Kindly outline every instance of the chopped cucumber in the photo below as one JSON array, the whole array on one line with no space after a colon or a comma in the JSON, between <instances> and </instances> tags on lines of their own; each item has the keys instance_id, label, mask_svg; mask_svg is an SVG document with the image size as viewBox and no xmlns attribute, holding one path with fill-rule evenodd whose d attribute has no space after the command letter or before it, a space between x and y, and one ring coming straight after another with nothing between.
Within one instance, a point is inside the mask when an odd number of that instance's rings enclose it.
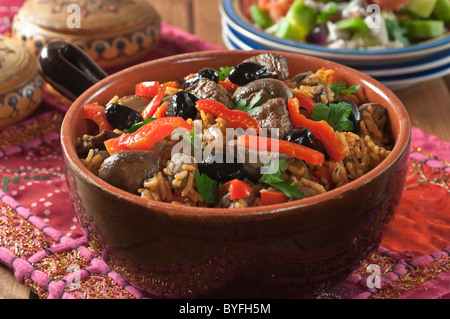
<instances>
[{"instance_id":1,"label":"chopped cucumber","mask_svg":"<svg viewBox=\"0 0 450 319\"><path fill-rule=\"evenodd\" d=\"M273 21L270 17L269 13L263 10L259 7L256 5L252 5L250 8L250 12L253 23L257 24L259 26L263 29L267 29L268 27L272 26L274 22Z\"/></svg>"},{"instance_id":2,"label":"chopped cucumber","mask_svg":"<svg viewBox=\"0 0 450 319\"><path fill-rule=\"evenodd\" d=\"M416 15L423 18L428 18L431 14L432 13L434 8L437 1L438 0L412 0L412 1L408 3L405 7L406 10L411 12Z\"/></svg>"},{"instance_id":3,"label":"chopped cucumber","mask_svg":"<svg viewBox=\"0 0 450 319\"><path fill-rule=\"evenodd\" d=\"M297 25L304 29L307 33L315 26L316 22L316 14L314 10L307 6L303 4L303 0L297 0L292 3L285 17L290 23Z\"/></svg>"},{"instance_id":4,"label":"chopped cucumber","mask_svg":"<svg viewBox=\"0 0 450 319\"><path fill-rule=\"evenodd\" d=\"M450 0L437 0L436 4L434 8L434 15L440 20L444 21L444 23L450 23Z\"/></svg>"},{"instance_id":5,"label":"chopped cucumber","mask_svg":"<svg viewBox=\"0 0 450 319\"><path fill-rule=\"evenodd\" d=\"M298 25L292 23L285 18L281 18L278 22L277 28L274 33L275 36L283 39L287 39L297 41L304 41L307 33L305 30Z\"/></svg>"},{"instance_id":6,"label":"chopped cucumber","mask_svg":"<svg viewBox=\"0 0 450 319\"><path fill-rule=\"evenodd\" d=\"M364 32L369 30L369 29L365 22L363 18L362 18L352 17L354 18L349 18L338 21L336 23L337 28L341 30L346 30L354 32Z\"/></svg>"},{"instance_id":7,"label":"chopped cucumber","mask_svg":"<svg viewBox=\"0 0 450 319\"><path fill-rule=\"evenodd\" d=\"M437 20L415 20L410 22L408 25L408 37L416 39L428 39L437 37L443 35L445 31L445 26L443 21Z\"/></svg>"}]
</instances>

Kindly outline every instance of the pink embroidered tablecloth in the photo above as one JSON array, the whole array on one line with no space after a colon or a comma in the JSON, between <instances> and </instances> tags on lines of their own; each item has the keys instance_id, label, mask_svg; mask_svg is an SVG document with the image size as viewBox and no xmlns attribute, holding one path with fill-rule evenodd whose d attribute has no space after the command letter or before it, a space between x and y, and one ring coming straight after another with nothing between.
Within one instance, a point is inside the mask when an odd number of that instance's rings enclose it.
<instances>
[{"instance_id":1,"label":"pink embroidered tablecloth","mask_svg":"<svg viewBox=\"0 0 450 319\"><path fill-rule=\"evenodd\" d=\"M47 97L36 113L20 123L0 131L0 262L12 270L17 280L43 299L57 299L74 298L95 299L123 298L132 299L153 297L125 281L120 274L110 269L89 246L79 227L71 202L62 167L62 156L59 141L59 128L67 106ZM256 282L241 282L224 289L237 298L248 295L253 291L258 291L259 296L278 298L426 298L450 298L450 202L449 198L450 144L413 127L412 134L412 144L408 176L400 206L392 227L383 240L382 245L374 254L361 262L360 267L343 280L335 282L329 281L309 286L298 286L288 283L267 285ZM205 42L188 33L163 23L161 42L156 50L145 59L152 59L164 56L192 51L220 49L215 46ZM13 15L19 7L11 5L15 1L0 1L0 32L7 32ZM369 278L372 274L368 269L368 265L377 265L381 271L381 287L368 288ZM74 276L80 279L77 285L72 285Z\"/></svg>"}]
</instances>

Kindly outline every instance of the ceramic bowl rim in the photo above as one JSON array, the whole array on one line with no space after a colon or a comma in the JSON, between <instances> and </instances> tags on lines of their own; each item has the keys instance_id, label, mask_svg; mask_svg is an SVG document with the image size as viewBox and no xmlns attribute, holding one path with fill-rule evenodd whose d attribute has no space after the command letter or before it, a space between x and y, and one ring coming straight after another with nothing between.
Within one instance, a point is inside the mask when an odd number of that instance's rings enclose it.
<instances>
[{"instance_id":1,"label":"ceramic bowl rim","mask_svg":"<svg viewBox=\"0 0 450 319\"><path fill-rule=\"evenodd\" d=\"M276 53L288 56L313 61L348 72L357 74L360 80L390 101L396 106L395 110L401 119L397 140L390 154L375 168L356 180L340 187L319 195L299 200L276 205L245 208L234 208L231 214L229 209L194 207L188 207L145 199L117 188L107 183L88 170L83 164L77 154L75 144L76 137L71 133L71 127L76 114L86 102L93 102L89 100L95 92L103 91L108 89L105 83L129 76L137 69L142 68L146 69L156 64L158 65L201 58L205 59L214 57L227 56L231 54L255 55L268 51L242 51L217 50L186 53L161 58L136 65L113 74L89 88L71 105L64 118L61 128L61 141L66 168L79 176L84 182L88 183L114 197L125 200L131 204L161 212L170 216L182 218L207 219L211 217L234 220L239 219L248 220L258 216L270 217L275 213L279 214L291 212L293 208L297 209L307 206L315 205L342 195L365 185L391 167L408 151L411 135L411 123L406 109L396 95L386 87L370 77L355 70L340 64L318 58L293 53L270 51Z\"/></svg>"}]
</instances>

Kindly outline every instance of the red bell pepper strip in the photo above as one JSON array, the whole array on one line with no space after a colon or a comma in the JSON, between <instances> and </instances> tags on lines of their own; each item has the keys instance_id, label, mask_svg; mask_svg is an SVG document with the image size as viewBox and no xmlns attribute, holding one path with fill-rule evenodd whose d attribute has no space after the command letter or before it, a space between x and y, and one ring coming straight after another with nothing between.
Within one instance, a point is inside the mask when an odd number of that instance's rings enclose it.
<instances>
[{"instance_id":1,"label":"red bell pepper strip","mask_svg":"<svg viewBox=\"0 0 450 319\"><path fill-rule=\"evenodd\" d=\"M221 117L233 128L255 129L257 133L260 131L261 127L259 123L252 116L247 113L243 111L237 110L232 110L228 109L225 105L219 102L210 100L200 100L196 102L196 106L199 111L203 111L206 113L212 114L216 117Z\"/></svg>"},{"instance_id":2,"label":"red bell pepper strip","mask_svg":"<svg viewBox=\"0 0 450 319\"><path fill-rule=\"evenodd\" d=\"M322 165L324 158L324 154L315 150L309 148L302 145L297 144L282 140L275 140L275 139L257 136L242 135L238 137L238 145L253 149L282 153L305 161L313 165Z\"/></svg>"},{"instance_id":3,"label":"red bell pepper strip","mask_svg":"<svg viewBox=\"0 0 450 319\"><path fill-rule=\"evenodd\" d=\"M169 82L165 82L160 85L163 88L168 88L166 87L173 88L179 88L178 84L176 83L178 82L172 81L167 81Z\"/></svg>"},{"instance_id":4,"label":"red bell pepper strip","mask_svg":"<svg viewBox=\"0 0 450 319\"><path fill-rule=\"evenodd\" d=\"M140 96L149 98L157 95L160 89L160 83L157 81L148 81L146 82L142 82L136 85L135 88L135 94Z\"/></svg>"},{"instance_id":5,"label":"red bell pepper strip","mask_svg":"<svg viewBox=\"0 0 450 319\"><path fill-rule=\"evenodd\" d=\"M152 117L156 111L159 107L162 99L164 97L165 89L166 88L160 88L158 93L157 94L150 102L142 112L141 116L145 119L148 117Z\"/></svg>"},{"instance_id":6,"label":"red bell pepper strip","mask_svg":"<svg viewBox=\"0 0 450 319\"><path fill-rule=\"evenodd\" d=\"M239 85L237 85L233 83L228 79L224 80L219 82L220 85L224 87L227 91L231 93L231 92L235 92Z\"/></svg>"},{"instance_id":7,"label":"red bell pepper strip","mask_svg":"<svg viewBox=\"0 0 450 319\"><path fill-rule=\"evenodd\" d=\"M166 112L168 105L168 103L170 102L166 101L160 105L152 117L159 118L165 117Z\"/></svg>"},{"instance_id":8,"label":"red bell pepper strip","mask_svg":"<svg viewBox=\"0 0 450 319\"><path fill-rule=\"evenodd\" d=\"M289 201L289 197L282 193L274 192L261 192L260 206L264 206L269 205L284 203Z\"/></svg>"},{"instance_id":9,"label":"red bell pepper strip","mask_svg":"<svg viewBox=\"0 0 450 319\"><path fill-rule=\"evenodd\" d=\"M182 128L190 131L193 129L182 117L164 117L155 120L144 125L134 133L128 134L122 134L121 136L108 140L104 142L106 148L111 155L120 151L127 150L148 150L152 148L155 143L163 139L174 131L175 128Z\"/></svg>"},{"instance_id":10,"label":"red bell pepper strip","mask_svg":"<svg viewBox=\"0 0 450 319\"><path fill-rule=\"evenodd\" d=\"M331 126L325 121L316 121L309 119L304 115L300 111L298 107L299 103L294 98L288 102L288 107L291 119L293 123L296 127L304 127L310 130L314 135L317 138L321 141L325 148L328 154L333 160L338 162L345 158L348 155L349 151L348 147L343 143L337 132L335 132Z\"/></svg>"},{"instance_id":11,"label":"red bell pepper strip","mask_svg":"<svg viewBox=\"0 0 450 319\"><path fill-rule=\"evenodd\" d=\"M247 184L244 182L238 179L234 179L222 185L222 191L225 193L229 192L230 194L230 200L234 200L249 197L252 191L252 187Z\"/></svg>"},{"instance_id":12,"label":"red bell pepper strip","mask_svg":"<svg viewBox=\"0 0 450 319\"><path fill-rule=\"evenodd\" d=\"M101 106L96 102L94 103L88 104L84 106L83 110L83 114L85 118L88 118L94 121L99 127L100 132L101 132L105 129L113 130L114 129L110 123L108 121L105 115L105 107Z\"/></svg>"},{"instance_id":13,"label":"red bell pepper strip","mask_svg":"<svg viewBox=\"0 0 450 319\"><path fill-rule=\"evenodd\" d=\"M299 107L301 107L305 109L310 113L313 111L313 107L314 107L316 103L313 99L309 97L298 93L294 93L294 95L297 100L299 104ZM296 99L292 99L294 100L290 103L294 103Z\"/></svg>"}]
</instances>

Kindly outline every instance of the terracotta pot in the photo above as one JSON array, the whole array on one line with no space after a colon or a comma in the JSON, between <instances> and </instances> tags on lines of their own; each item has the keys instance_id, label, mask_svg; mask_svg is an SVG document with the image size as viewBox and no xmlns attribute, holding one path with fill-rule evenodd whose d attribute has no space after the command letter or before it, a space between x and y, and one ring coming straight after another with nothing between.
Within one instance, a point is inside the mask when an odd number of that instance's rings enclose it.
<instances>
[{"instance_id":1,"label":"terracotta pot","mask_svg":"<svg viewBox=\"0 0 450 319\"><path fill-rule=\"evenodd\" d=\"M152 6L150 1L144 0L125 1L117 0L104 1L90 0L84 0L75 2L58 0L53 1L27 0L16 15L12 27L12 36L23 43L32 53L38 55L43 47L48 43L55 40L64 40L80 47L105 70L129 65L153 50L157 44L160 37L161 21L158 13Z\"/></svg>"},{"instance_id":2,"label":"terracotta pot","mask_svg":"<svg viewBox=\"0 0 450 319\"><path fill-rule=\"evenodd\" d=\"M11 125L23 119L33 112L39 105L42 99L43 93L43 80L37 69L37 60L29 51L18 42L13 39L4 36L0 36L0 129Z\"/></svg>"},{"instance_id":3,"label":"terracotta pot","mask_svg":"<svg viewBox=\"0 0 450 319\"><path fill-rule=\"evenodd\" d=\"M318 196L278 205L240 209L191 208L143 199L107 184L85 168L78 157L75 147L76 138L94 130L91 124L83 118L82 109L85 104L96 101L104 105L115 95L121 96L132 94L136 83L148 80L168 81L194 72L206 66L218 69L222 66L235 65L260 51L220 51L191 53L156 60L135 66L110 76L89 88L71 106L63 122L61 134L67 176L80 222L93 249L101 255L110 266L135 285L151 293L160 293L166 296L192 296L199 293L205 296L210 290L230 281L234 275L248 276L261 281L278 281L287 280L301 284L346 273L362 259L378 247L384 230L390 224L401 196L408 163L410 136L410 123L408 115L400 100L388 89L370 77L344 66L312 57L278 52L287 58L291 74L316 70L322 67L335 70L338 80L344 80L350 85L360 84L359 100L380 103L386 107L390 118L389 126L395 145L391 153L381 164L361 178L346 185Z\"/></svg>"}]
</instances>

